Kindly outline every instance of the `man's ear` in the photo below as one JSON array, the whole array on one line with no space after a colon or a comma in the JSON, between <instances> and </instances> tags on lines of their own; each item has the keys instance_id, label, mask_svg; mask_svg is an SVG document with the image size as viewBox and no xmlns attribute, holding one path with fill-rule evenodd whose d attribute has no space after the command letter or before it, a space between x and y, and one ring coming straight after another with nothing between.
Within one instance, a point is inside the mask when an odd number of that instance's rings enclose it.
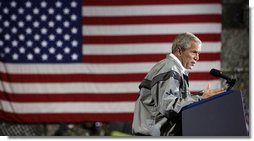
<instances>
[{"instance_id":1,"label":"man's ear","mask_svg":"<svg viewBox=\"0 0 254 141\"><path fill-rule=\"evenodd\" d=\"M176 54L180 56L182 53L182 51L180 47L179 46L176 50Z\"/></svg>"}]
</instances>

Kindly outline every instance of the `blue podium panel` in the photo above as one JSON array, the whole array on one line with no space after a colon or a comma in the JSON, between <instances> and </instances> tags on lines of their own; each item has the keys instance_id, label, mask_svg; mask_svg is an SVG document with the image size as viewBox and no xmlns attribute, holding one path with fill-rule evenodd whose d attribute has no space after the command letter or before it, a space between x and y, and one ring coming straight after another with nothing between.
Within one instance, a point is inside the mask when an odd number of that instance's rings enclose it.
<instances>
[{"instance_id":1,"label":"blue podium panel","mask_svg":"<svg viewBox=\"0 0 254 141\"><path fill-rule=\"evenodd\" d=\"M182 135L185 136L248 136L244 114L243 106L242 103L242 99L240 91L231 90L226 92L195 103L189 105L183 108L182 113Z\"/></svg>"}]
</instances>

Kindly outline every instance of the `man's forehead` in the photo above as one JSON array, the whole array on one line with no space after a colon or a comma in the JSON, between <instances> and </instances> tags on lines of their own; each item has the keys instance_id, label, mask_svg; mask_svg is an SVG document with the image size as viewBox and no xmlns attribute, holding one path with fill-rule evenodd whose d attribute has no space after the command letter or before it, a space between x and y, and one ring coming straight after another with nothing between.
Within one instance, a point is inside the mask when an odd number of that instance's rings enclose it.
<instances>
[{"instance_id":1,"label":"man's forehead","mask_svg":"<svg viewBox=\"0 0 254 141\"><path fill-rule=\"evenodd\" d=\"M200 44L193 42L192 43L190 48L193 49L201 50L201 44Z\"/></svg>"}]
</instances>

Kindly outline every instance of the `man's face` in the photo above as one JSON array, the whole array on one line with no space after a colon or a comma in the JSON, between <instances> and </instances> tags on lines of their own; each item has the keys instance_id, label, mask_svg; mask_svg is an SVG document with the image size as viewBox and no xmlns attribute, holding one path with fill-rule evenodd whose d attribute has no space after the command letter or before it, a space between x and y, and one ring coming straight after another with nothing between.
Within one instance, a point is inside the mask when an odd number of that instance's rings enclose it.
<instances>
[{"instance_id":1,"label":"man's face","mask_svg":"<svg viewBox=\"0 0 254 141\"><path fill-rule=\"evenodd\" d=\"M184 51L180 49L179 51L180 56L179 57L181 58L179 58L183 66L187 69L192 69L199 59L199 55L201 50L201 46L200 46L197 44L193 42L190 48L189 48L185 50Z\"/></svg>"}]
</instances>

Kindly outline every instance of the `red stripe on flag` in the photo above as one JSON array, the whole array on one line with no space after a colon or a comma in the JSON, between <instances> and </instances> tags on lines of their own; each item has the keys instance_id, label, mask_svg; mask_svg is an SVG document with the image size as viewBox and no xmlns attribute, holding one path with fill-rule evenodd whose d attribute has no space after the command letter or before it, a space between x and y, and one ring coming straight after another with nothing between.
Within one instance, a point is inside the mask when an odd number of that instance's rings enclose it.
<instances>
[{"instance_id":1,"label":"red stripe on flag","mask_svg":"<svg viewBox=\"0 0 254 141\"><path fill-rule=\"evenodd\" d=\"M3 100L11 102L119 102L136 101L137 97L138 97L138 93L115 93L111 94L105 93L106 94L101 93L97 94L98 93L88 94L76 94L72 93L60 94L20 94L8 93L0 91L0 100ZM192 91L193 95L194 94L196 93Z\"/></svg>"},{"instance_id":2,"label":"red stripe on flag","mask_svg":"<svg viewBox=\"0 0 254 141\"><path fill-rule=\"evenodd\" d=\"M114 6L131 5L152 5L169 4L193 4L210 3L221 3L221 0L100 0L99 2L95 0L83 0L83 5L88 6Z\"/></svg>"},{"instance_id":3,"label":"red stripe on flag","mask_svg":"<svg viewBox=\"0 0 254 141\"><path fill-rule=\"evenodd\" d=\"M211 75L207 72L192 72L190 73L189 74L189 81L197 81L208 80L206 81L213 80L217 80L219 79Z\"/></svg>"},{"instance_id":4,"label":"red stripe on flag","mask_svg":"<svg viewBox=\"0 0 254 141\"><path fill-rule=\"evenodd\" d=\"M120 63L137 62L155 62L160 61L160 60L165 58L167 56L164 54L139 54L137 55L85 55L84 54L83 59L85 63ZM204 54L200 54L200 60L205 61L213 61L220 60L220 53L202 53Z\"/></svg>"},{"instance_id":5,"label":"red stripe on flag","mask_svg":"<svg viewBox=\"0 0 254 141\"><path fill-rule=\"evenodd\" d=\"M116 44L123 43L121 44L146 43L161 43L166 42L168 43L173 41L177 35L173 35L171 34L169 35L127 35L109 36L83 36L83 44ZM200 38L203 42L221 41L221 35L219 34L196 34L196 36Z\"/></svg>"},{"instance_id":6,"label":"red stripe on flag","mask_svg":"<svg viewBox=\"0 0 254 141\"><path fill-rule=\"evenodd\" d=\"M81 82L131 82L141 82L145 76L147 74L145 73L122 74L35 74L37 75L31 74L12 74L0 73L1 80L6 82L19 83L23 83L21 82L28 83L53 83L53 82L58 83L62 83ZM206 73L208 72L192 72L189 79L192 80L213 80L216 78Z\"/></svg>"},{"instance_id":7,"label":"red stripe on flag","mask_svg":"<svg viewBox=\"0 0 254 141\"><path fill-rule=\"evenodd\" d=\"M134 101L137 99L137 93L115 93L111 94L107 93L103 94L104 93L94 93L90 94L84 93L74 94L76 93L55 94L20 94L8 93L0 91L0 99L14 102L107 102Z\"/></svg>"},{"instance_id":8,"label":"red stripe on flag","mask_svg":"<svg viewBox=\"0 0 254 141\"><path fill-rule=\"evenodd\" d=\"M8 121L13 121L23 123L28 123L41 122L39 123L46 122L57 122L55 121L62 122L84 122L84 120L87 121L132 121L133 119L133 113L75 113L67 113L53 114L49 113L37 114L20 114L22 113L17 114L6 112L0 110L0 117L5 120Z\"/></svg>"},{"instance_id":9,"label":"red stripe on flag","mask_svg":"<svg viewBox=\"0 0 254 141\"><path fill-rule=\"evenodd\" d=\"M115 17L83 17L83 24L88 25L122 25L129 24L127 25L134 24L154 24L173 23L220 23L221 21L221 15L185 15L183 16L135 16Z\"/></svg>"},{"instance_id":10,"label":"red stripe on flag","mask_svg":"<svg viewBox=\"0 0 254 141\"><path fill-rule=\"evenodd\" d=\"M38 82L41 83L50 83L54 82L59 83L81 82L103 82L107 83L108 82L126 82L141 81L144 77L146 74L141 73L125 74L12 74L0 73L1 79L2 81L11 82L16 82L23 83L21 82L30 83Z\"/></svg>"}]
</instances>

